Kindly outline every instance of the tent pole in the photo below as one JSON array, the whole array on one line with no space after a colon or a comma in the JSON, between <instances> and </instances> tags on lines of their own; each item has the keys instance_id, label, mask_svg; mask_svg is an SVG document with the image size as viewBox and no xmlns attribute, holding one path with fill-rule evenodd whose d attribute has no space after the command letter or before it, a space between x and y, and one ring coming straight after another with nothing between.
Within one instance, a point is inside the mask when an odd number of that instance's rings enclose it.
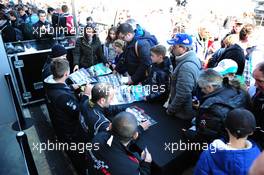
<instances>
[{"instance_id":1,"label":"tent pole","mask_svg":"<svg viewBox=\"0 0 264 175\"><path fill-rule=\"evenodd\" d=\"M75 0L71 0L72 12L74 22L74 26L76 31L76 36L79 36L79 32L77 20L76 13L75 4Z\"/></svg>"}]
</instances>

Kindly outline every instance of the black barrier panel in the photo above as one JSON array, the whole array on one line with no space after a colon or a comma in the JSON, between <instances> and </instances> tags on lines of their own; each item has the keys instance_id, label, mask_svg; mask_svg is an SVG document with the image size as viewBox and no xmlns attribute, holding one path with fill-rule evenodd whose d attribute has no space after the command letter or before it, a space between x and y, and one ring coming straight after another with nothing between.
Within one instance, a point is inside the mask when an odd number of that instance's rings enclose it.
<instances>
[{"instance_id":1,"label":"black barrier panel","mask_svg":"<svg viewBox=\"0 0 264 175\"><path fill-rule=\"evenodd\" d=\"M20 146L20 148L24 158L26 167L28 172L28 175L38 175L38 172L32 155L29 145L28 140L26 134L22 131L21 131L17 133L16 138Z\"/></svg>"},{"instance_id":2,"label":"black barrier panel","mask_svg":"<svg viewBox=\"0 0 264 175\"><path fill-rule=\"evenodd\" d=\"M19 102L14 86L12 79L10 74L6 73L8 74L5 74L5 78L10 92L10 94L13 100L13 104L14 104L17 116L17 123L16 121L13 125L13 129L17 131L21 131L22 130L27 129L33 125L33 123L31 119L26 119L24 118L22 108Z\"/></svg>"},{"instance_id":3,"label":"black barrier panel","mask_svg":"<svg viewBox=\"0 0 264 175\"><path fill-rule=\"evenodd\" d=\"M11 95L12 95L13 102L16 110L17 116L17 123L18 121L19 130L23 130L22 129L25 124L25 121L23 115L22 110L19 103L14 87L13 82L11 78L11 75L9 74L5 74L5 78Z\"/></svg>"},{"instance_id":4,"label":"black barrier panel","mask_svg":"<svg viewBox=\"0 0 264 175\"><path fill-rule=\"evenodd\" d=\"M12 75L14 79L15 84L15 88L18 93L19 100L22 106L25 105L43 101L45 93L44 92L42 78L42 69L46 60L51 52L52 46L56 44L60 44L64 46L68 51L67 55L67 59L69 60L71 68L73 67L72 62L73 58L72 54L72 50L74 47L76 39L73 37L66 37L68 38L63 38L56 40L42 40L34 41L36 40L21 42L17 43L17 42L10 43L6 43L6 49L8 54L7 57L12 71ZM16 45L18 45L22 48L20 53L9 48L16 48Z\"/></svg>"},{"instance_id":5,"label":"black barrier panel","mask_svg":"<svg viewBox=\"0 0 264 175\"><path fill-rule=\"evenodd\" d=\"M43 88L42 73L42 69L47 59L50 52L46 52L42 53L37 53L29 55L17 56L13 56L9 59L12 63L13 68L14 72L17 82L18 89L21 96L22 104L26 104L32 102L38 101L45 98L44 97L45 93ZM72 55L71 50L68 50L67 58L72 64ZM22 64L20 68L18 64Z\"/></svg>"},{"instance_id":6,"label":"black barrier panel","mask_svg":"<svg viewBox=\"0 0 264 175\"><path fill-rule=\"evenodd\" d=\"M18 86L19 90L20 95L21 93L22 102L24 105L25 103L34 101L39 100L44 98L44 94L42 78L42 68L48 56L48 55L47 51L46 53L38 53L30 55L25 55L16 57L16 56L11 57L11 60ZM23 66L19 67L15 63L19 63L20 61Z\"/></svg>"}]
</instances>

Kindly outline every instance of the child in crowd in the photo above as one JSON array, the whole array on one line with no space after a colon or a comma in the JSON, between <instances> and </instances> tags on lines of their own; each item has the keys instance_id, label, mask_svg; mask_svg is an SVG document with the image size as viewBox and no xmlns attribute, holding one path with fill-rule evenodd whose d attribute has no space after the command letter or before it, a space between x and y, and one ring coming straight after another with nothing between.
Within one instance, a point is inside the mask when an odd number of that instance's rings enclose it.
<instances>
[{"instance_id":1,"label":"child in crowd","mask_svg":"<svg viewBox=\"0 0 264 175\"><path fill-rule=\"evenodd\" d=\"M112 65L112 67L114 70L116 66L119 61L123 61L123 53L125 45L125 42L122 40L118 39L113 42L113 47L115 51L116 55L116 57L112 60L113 61L109 64Z\"/></svg>"},{"instance_id":2,"label":"child in crowd","mask_svg":"<svg viewBox=\"0 0 264 175\"><path fill-rule=\"evenodd\" d=\"M166 101L168 97L169 93L170 80L170 76L173 70L172 64L170 59L166 56L166 47L162 45L157 45L151 48L151 54L152 64L150 67L147 72L147 78L143 83L143 85L150 85L150 95L146 97L147 102L148 101L158 101L162 103Z\"/></svg>"},{"instance_id":3,"label":"child in crowd","mask_svg":"<svg viewBox=\"0 0 264 175\"><path fill-rule=\"evenodd\" d=\"M108 31L108 37L107 35L106 41L104 45L104 55L110 65L111 63L114 59L116 57L116 53L114 47L113 49L113 44L116 39L116 29L117 31L116 27L111 27Z\"/></svg>"},{"instance_id":4,"label":"child in crowd","mask_svg":"<svg viewBox=\"0 0 264 175\"><path fill-rule=\"evenodd\" d=\"M252 135L256 127L256 123L254 115L250 111L241 108L237 108L229 112L225 121L225 127L229 138L228 142L218 139L215 140L209 145L208 150L206 150L202 153L195 169L195 175L220 174L244 175L248 174L249 169L251 165L260 153L260 151L257 145L247 139L249 135Z\"/></svg>"}]
</instances>

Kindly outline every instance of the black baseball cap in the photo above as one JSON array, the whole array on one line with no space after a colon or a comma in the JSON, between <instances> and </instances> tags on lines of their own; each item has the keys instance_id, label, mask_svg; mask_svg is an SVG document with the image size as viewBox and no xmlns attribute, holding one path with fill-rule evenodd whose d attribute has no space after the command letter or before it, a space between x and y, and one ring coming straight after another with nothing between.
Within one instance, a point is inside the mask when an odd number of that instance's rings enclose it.
<instances>
[{"instance_id":1,"label":"black baseball cap","mask_svg":"<svg viewBox=\"0 0 264 175\"><path fill-rule=\"evenodd\" d=\"M245 109L241 108L237 108L230 111L227 115L227 117L225 121L225 127L229 130L231 134L238 138L242 138L245 137L254 131L256 127L256 123L254 115L249 111Z\"/></svg>"}]
</instances>

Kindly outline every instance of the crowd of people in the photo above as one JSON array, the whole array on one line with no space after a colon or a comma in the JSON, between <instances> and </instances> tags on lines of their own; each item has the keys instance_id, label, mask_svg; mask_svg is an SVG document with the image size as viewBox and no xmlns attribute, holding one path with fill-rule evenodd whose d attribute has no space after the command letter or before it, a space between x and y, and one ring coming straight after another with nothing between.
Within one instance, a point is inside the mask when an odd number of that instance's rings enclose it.
<instances>
[{"instance_id":1,"label":"crowd of people","mask_svg":"<svg viewBox=\"0 0 264 175\"><path fill-rule=\"evenodd\" d=\"M84 174L87 170L93 174L151 174L151 155L146 148L139 157L129 149L133 143L150 125L148 120L138 126L135 118L132 114L124 112L127 106L112 106L111 102L114 97L114 88L111 84L99 83L93 85L87 84L84 91L80 93L80 87L67 81L71 70L75 72L82 68L87 68L98 63L103 63L112 70L114 74L118 73L128 77L127 85L143 85L158 86L160 90L151 89L149 95L145 97L146 103L158 103L166 108L166 115L189 121L191 128L183 128L182 134L189 140L198 143L210 143L210 149L202 152L199 160L195 169L195 174L246 174L250 172L261 172L261 166L258 162L262 158L258 158L264 145L264 58L254 37L255 25L238 18L231 19L232 29L222 38L215 38L207 26L201 24L195 35L186 33L182 29L176 31L167 41L170 48L160 44L155 36L144 29L135 20L131 19L110 28L105 42L101 42L96 31L96 26L91 17L88 17L83 36L78 37L73 52L73 68L70 67L66 57L67 53L66 49L60 45L53 46L52 51L43 68L43 78L47 104L53 126L59 140L66 143L81 143L85 142L100 143L100 149L96 151L91 150L83 154L73 151L67 151L79 174ZM69 26L72 17L68 12L68 7L64 4L59 12L50 7L47 12L33 7L19 6L1 7L0 16L2 35L5 42L33 38L50 38L50 27L57 27L61 25ZM38 28L43 35L34 34L29 31ZM67 34L72 35L70 26Z\"/></svg>"},{"instance_id":2,"label":"crowd of people","mask_svg":"<svg viewBox=\"0 0 264 175\"><path fill-rule=\"evenodd\" d=\"M142 84L164 86L164 91L152 92L145 98L146 102L153 103L157 102L167 108L167 115L189 121L195 126L190 129L186 129L182 132L186 138L198 143L211 143L211 147L217 150L214 155L210 149L202 153L195 170L195 174L204 174L220 172L226 172L233 174L247 174L251 165L260 153L263 146L263 132L264 58L254 57L254 46L250 37L253 32L254 26L250 24L243 24L237 34L229 34L223 39L224 47L210 51L211 44L208 38L209 32L204 28L198 30L198 39L186 33L178 33L166 42L171 46L170 51L171 57L166 57L167 50L165 46L159 45L156 37L145 30L132 19L115 27L109 28L109 34L103 47L99 47L98 40L93 24L88 24L85 29L86 35L80 38L74 52L75 63L73 71L93 65L101 62L113 70L113 73L119 73L128 76L128 85ZM146 149L143 153L149 156L139 159L129 150L130 141L136 139L138 134L149 128L148 123L143 123L136 131L131 115L124 112L124 107L110 105L114 95L112 85L98 83L92 87L88 85L84 93L86 100L77 101L73 95L68 94L70 99L63 100L66 95L62 93L59 101L52 100L53 96L48 93L48 97L51 101L50 106L57 107L62 104L74 112L78 109L81 114L80 120L77 115L68 119L74 119L77 126L84 130L84 140L101 143L102 150L89 152L88 169L93 172L123 174L128 171L135 173L150 174L151 155ZM66 60L54 58L51 64L52 73L49 77L52 83L63 83L65 90L76 89L72 84L69 88L65 83L70 69ZM54 64L67 64L64 71L53 68ZM55 77L57 71L61 73L63 80ZM47 92L52 91L51 85L47 84ZM62 116L70 115L67 111ZM220 162L226 162L219 166ZM238 27L235 22L234 28ZM63 50L63 46L58 50ZM249 76L248 80L245 75Z\"/></svg>"},{"instance_id":3,"label":"crowd of people","mask_svg":"<svg viewBox=\"0 0 264 175\"><path fill-rule=\"evenodd\" d=\"M62 36L70 36L76 34L76 31L74 27L73 16L69 13L69 9L67 5L63 5L59 8L55 9L49 6L46 11L35 6L31 4L21 4L23 3L15 4L10 2L6 5L0 4L0 18L1 22L0 27L2 37L4 42L8 42L21 41L35 39L44 39Z\"/></svg>"}]
</instances>

